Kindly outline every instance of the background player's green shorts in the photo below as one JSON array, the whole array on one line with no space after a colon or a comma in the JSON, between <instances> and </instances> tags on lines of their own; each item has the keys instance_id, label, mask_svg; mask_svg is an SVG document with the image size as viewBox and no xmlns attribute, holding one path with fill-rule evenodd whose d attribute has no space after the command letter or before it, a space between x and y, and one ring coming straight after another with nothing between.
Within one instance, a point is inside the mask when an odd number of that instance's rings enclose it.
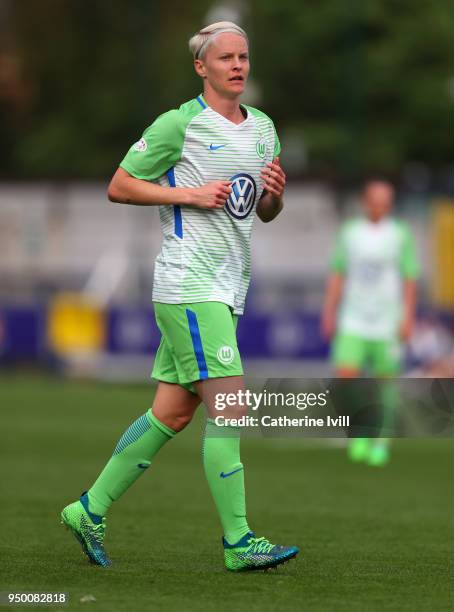
<instances>
[{"instance_id":1,"label":"background player's green shorts","mask_svg":"<svg viewBox=\"0 0 454 612\"><path fill-rule=\"evenodd\" d=\"M152 376L161 381L178 384L194 392L191 382L212 378L242 375L243 371L236 338L237 315L233 315L229 306L220 302L201 302L186 304L174 304L154 303L155 317L162 336L153 367Z\"/></svg>"},{"instance_id":2,"label":"background player's green shorts","mask_svg":"<svg viewBox=\"0 0 454 612\"><path fill-rule=\"evenodd\" d=\"M401 367L401 359L402 349L401 344L398 339L386 340L371 340L350 334L342 333L338 333L334 340L332 348L332 357L334 364L337 369L344 368L354 369L360 371L367 369L372 376L396 376L400 373Z\"/></svg>"}]
</instances>

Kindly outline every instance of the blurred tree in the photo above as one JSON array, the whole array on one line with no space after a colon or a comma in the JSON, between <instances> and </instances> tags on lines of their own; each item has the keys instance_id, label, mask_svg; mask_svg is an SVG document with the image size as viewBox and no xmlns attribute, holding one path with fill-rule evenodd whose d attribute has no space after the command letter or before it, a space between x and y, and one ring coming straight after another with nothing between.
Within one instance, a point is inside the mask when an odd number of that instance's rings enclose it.
<instances>
[{"instance_id":1,"label":"blurred tree","mask_svg":"<svg viewBox=\"0 0 454 612\"><path fill-rule=\"evenodd\" d=\"M250 0L246 26L251 39L253 77L262 93L261 107L272 116L280 131L304 139L308 165L296 174L354 178L369 171L400 172L407 161L422 162L437 170L450 160L454 128L451 118L454 107L454 48L451 42L454 32L452 1L374 0ZM0 0L0 17L4 17L0 43L0 100L1 176L38 178L43 177L109 177L128 147L157 115L198 93L201 85L193 72L187 46L188 37L199 28L213 2L209 0L191 2L135 0L125 3L119 0L20 0Z\"/></svg>"},{"instance_id":2,"label":"blurred tree","mask_svg":"<svg viewBox=\"0 0 454 612\"><path fill-rule=\"evenodd\" d=\"M1 175L17 177L78 177L93 178L111 175L128 148L157 115L179 104L199 90L200 86L193 72L187 41L200 24L210 2L206 0L190 6L171 0L161 3L144 0L134 0L126 4L119 0L40 0L22 0L13 4L9 54L23 65L24 79L33 93L31 102L25 107L11 103L0 118L0 132L15 118L15 138L8 151L2 150Z\"/></svg>"},{"instance_id":3,"label":"blurred tree","mask_svg":"<svg viewBox=\"0 0 454 612\"><path fill-rule=\"evenodd\" d=\"M439 0L436 4L425 0L306 0L303 4L297 0L251 0L251 18L249 22L256 76L261 83L264 103L279 125L303 134L309 157L309 172L355 177L366 172L377 171L399 173L407 160L424 162L436 168L450 160L454 130L451 118L454 108L453 58L454 13L451 0Z\"/></svg>"}]
</instances>

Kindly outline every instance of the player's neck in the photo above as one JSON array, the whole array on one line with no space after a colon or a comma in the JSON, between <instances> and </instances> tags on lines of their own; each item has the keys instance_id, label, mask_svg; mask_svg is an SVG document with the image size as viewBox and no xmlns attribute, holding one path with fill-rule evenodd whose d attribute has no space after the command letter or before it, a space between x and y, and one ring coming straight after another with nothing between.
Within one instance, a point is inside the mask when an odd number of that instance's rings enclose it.
<instances>
[{"instance_id":1,"label":"player's neck","mask_svg":"<svg viewBox=\"0 0 454 612\"><path fill-rule=\"evenodd\" d=\"M239 99L238 97L232 99L219 96L215 91L210 89L204 92L203 96L207 104L216 112L235 124L241 124L246 118L241 109Z\"/></svg>"},{"instance_id":2,"label":"player's neck","mask_svg":"<svg viewBox=\"0 0 454 612\"><path fill-rule=\"evenodd\" d=\"M379 225L383 223L387 220L388 217L384 216L385 217L379 217L367 216L366 219L371 223L375 225Z\"/></svg>"}]
</instances>

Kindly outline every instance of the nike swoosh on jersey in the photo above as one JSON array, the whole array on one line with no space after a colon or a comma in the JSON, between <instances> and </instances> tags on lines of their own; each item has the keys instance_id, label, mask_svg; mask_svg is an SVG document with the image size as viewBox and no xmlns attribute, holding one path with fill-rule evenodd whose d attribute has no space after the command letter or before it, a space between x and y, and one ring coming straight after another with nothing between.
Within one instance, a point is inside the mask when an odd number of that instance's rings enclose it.
<instances>
[{"instance_id":1,"label":"nike swoosh on jersey","mask_svg":"<svg viewBox=\"0 0 454 612\"><path fill-rule=\"evenodd\" d=\"M212 151L214 151L224 147L228 145L224 144L218 145L210 144L209 149Z\"/></svg>"}]
</instances>

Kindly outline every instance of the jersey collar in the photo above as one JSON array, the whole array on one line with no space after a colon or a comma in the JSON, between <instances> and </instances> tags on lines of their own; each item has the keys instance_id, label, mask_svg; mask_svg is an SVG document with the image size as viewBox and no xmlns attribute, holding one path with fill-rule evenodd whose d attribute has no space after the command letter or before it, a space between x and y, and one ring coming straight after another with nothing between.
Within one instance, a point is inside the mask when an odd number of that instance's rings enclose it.
<instances>
[{"instance_id":1,"label":"jersey collar","mask_svg":"<svg viewBox=\"0 0 454 612\"><path fill-rule=\"evenodd\" d=\"M246 117L241 123L237 124L231 121L210 107L207 103L202 93L196 99L197 101L203 109L210 108L210 110L218 116L225 122L232 127L237 128L244 125L249 119L251 115L249 111L246 106L240 105L242 109L246 112Z\"/></svg>"}]
</instances>

